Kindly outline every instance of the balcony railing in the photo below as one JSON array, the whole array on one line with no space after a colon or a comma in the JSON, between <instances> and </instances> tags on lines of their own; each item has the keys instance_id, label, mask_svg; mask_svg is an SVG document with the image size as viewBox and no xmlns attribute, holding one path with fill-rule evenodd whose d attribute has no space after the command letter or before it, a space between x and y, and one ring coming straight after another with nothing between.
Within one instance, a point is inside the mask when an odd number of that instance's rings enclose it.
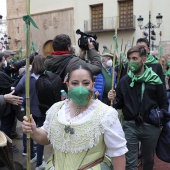
<instances>
[{"instance_id":1,"label":"balcony railing","mask_svg":"<svg viewBox=\"0 0 170 170\"><path fill-rule=\"evenodd\" d=\"M96 21L92 23L92 20L85 20L84 23L84 31L87 32L100 32L113 31L115 28L116 16L112 17L109 17L103 18L102 23L100 18L100 23L97 23ZM136 16L133 15L132 18L129 18L129 23L127 19L121 18L121 21L120 18L118 18L117 25L118 30L124 30L131 29L135 29L135 24Z\"/></svg>"}]
</instances>

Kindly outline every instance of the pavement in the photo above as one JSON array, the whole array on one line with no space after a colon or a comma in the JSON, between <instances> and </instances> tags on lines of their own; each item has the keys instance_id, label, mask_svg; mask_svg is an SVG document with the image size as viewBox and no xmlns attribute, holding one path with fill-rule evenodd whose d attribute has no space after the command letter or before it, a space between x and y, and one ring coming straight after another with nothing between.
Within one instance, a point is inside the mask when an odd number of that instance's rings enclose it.
<instances>
[{"instance_id":1,"label":"pavement","mask_svg":"<svg viewBox=\"0 0 170 170\"><path fill-rule=\"evenodd\" d=\"M24 169L26 169L27 165L26 166L27 158L27 157L22 155L23 150L23 146L22 139L13 139L13 144L16 145L19 151L18 153L13 153L14 161L18 162L22 164ZM51 145L46 145L44 148L44 160L47 161L47 160L51 155L53 153L53 149L52 149ZM22 134L21 121L20 123L18 120L17 127L17 131L21 136ZM32 163L31 166L31 170L34 170L36 166L36 163ZM0 170L9 170L5 167L0 167Z\"/></svg>"},{"instance_id":2,"label":"pavement","mask_svg":"<svg viewBox=\"0 0 170 170\"><path fill-rule=\"evenodd\" d=\"M153 170L170 170L170 163L168 163L164 162L157 158L157 157L155 154L154 161L154 165ZM142 165L140 165L138 170L142 170Z\"/></svg>"},{"instance_id":3,"label":"pavement","mask_svg":"<svg viewBox=\"0 0 170 170\"><path fill-rule=\"evenodd\" d=\"M18 153L13 153L14 161L16 161L22 164L24 168L25 169L26 169L26 165L27 159L26 159L27 157L22 155L23 149L22 139L14 139L13 142L14 145L16 145L19 151ZM160 160L156 157L156 156L155 154L154 162L154 166L153 170L170 170L170 163L166 163ZM46 145L44 149L44 160L47 161L47 160L51 155L53 152L52 146L50 145ZM18 122L17 125L17 131L21 136L22 134L21 122ZM36 165L36 163L32 163L34 164L31 164L31 170L34 170ZM9 170L5 167L0 167L0 170ZM138 170L142 170L142 165L140 165Z\"/></svg>"}]
</instances>

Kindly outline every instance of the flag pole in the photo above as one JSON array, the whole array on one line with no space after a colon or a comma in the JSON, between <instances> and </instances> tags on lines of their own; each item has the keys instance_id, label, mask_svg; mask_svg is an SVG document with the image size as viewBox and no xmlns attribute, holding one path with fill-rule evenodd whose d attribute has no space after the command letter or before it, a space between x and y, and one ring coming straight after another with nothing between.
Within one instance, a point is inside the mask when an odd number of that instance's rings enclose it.
<instances>
[{"instance_id":1,"label":"flag pole","mask_svg":"<svg viewBox=\"0 0 170 170\"><path fill-rule=\"evenodd\" d=\"M115 74L114 76L115 72L115 66L116 56L116 52L118 47L117 40L117 32L118 20L116 16L115 30L115 34L113 38L115 42L114 54L113 59L113 63L112 76L112 84L111 89L114 90L114 80ZM111 105L113 108L113 100L111 100Z\"/></svg>"},{"instance_id":2,"label":"flag pole","mask_svg":"<svg viewBox=\"0 0 170 170\"><path fill-rule=\"evenodd\" d=\"M134 38L133 36L131 47L132 48L134 44ZM127 68L127 74L129 71L129 62Z\"/></svg>"},{"instance_id":3,"label":"flag pole","mask_svg":"<svg viewBox=\"0 0 170 170\"><path fill-rule=\"evenodd\" d=\"M28 122L30 122L30 74L29 63L30 47L30 23L28 24L26 24L26 79L25 83L26 95L26 115L28 119ZM31 157L30 152L30 133L27 133L27 170L28 170L32 169L30 167L30 155ZM27 0L27 15L30 15L30 0Z\"/></svg>"},{"instance_id":4,"label":"flag pole","mask_svg":"<svg viewBox=\"0 0 170 170\"><path fill-rule=\"evenodd\" d=\"M119 82L121 77L122 67L122 57L120 52L120 54L119 62L118 69L117 81L117 85ZM121 51L122 53L123 45L123 40L122 38L121 47Z\"/></svg>"}]
</instances>

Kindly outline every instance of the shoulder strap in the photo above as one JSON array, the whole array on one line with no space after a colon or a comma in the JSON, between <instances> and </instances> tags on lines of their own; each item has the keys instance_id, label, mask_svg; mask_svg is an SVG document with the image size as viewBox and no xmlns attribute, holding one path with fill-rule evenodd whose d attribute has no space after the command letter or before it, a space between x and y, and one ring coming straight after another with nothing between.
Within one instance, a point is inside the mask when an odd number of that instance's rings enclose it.
<instances>
[{"instance_id":1,"label":"shoulder strap","mask_svg":"<svg viewBox=\"0 0 170 170\"><path fill-rule=\"evenodd\" d=\"M74 56L70 56L65 59L63 61L59 67L58 68L56 72L58 74L61 76L61 75L64 71L66 67L69 62L73 57Z\"/></svg>"}]
</instances>

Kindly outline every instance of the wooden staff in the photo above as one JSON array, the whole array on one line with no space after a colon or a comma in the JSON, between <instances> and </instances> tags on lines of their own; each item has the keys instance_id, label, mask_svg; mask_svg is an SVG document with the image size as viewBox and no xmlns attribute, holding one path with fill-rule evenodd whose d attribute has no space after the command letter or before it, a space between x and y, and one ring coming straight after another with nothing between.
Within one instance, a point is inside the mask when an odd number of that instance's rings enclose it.
<instances>
[{"instance_id":1,"label":"wooden staff","mask_svg":"<svg viewBox=\"0 0 170 170\"><path fill-rule=\"evenodd\" d=\"M131 49L133 47L134 43L134 36L132 39Z\"/></svg>"},{"instance_id":2,"label":"wooden staff","mask_svg":"<svg viewBox=\"0 0 170 170\"><path fill-rule=\"evenodd\" d=\"M29 62L30 46L30 24L26 24L27 29L26 38L26 79L25 83L26 95L26 115L28 119L28 122L30 122L30 73ZM27 170L28 170L32 169L30 167L30 154L31 156L30 151L30 133L27 133ZM30 0L27 0L27 15L30 15Z\"/></svg>"},{"instance_id":3,"label":"wooden staff","mask_svg":"<svg viewBox=\"0 0 170 170\"><path fill-rule=\"evenodd\" d=\"M124 53L125 57L126 56L126 52L127 44L125 44Z\"/></svg>"},{"instance_id":4,"label":"wooden staff","mask_svg":"<svg viewBox=\"0 0 170 170\"><path fill-rule=\"evenodd\" d=\"M111 89L114 90L114 78L115 68L116 54L116 45L117 45L115 41L114 55L113 58L113 64L112 77L112 84ZM117 37L117 30L118 20L116 16L115 32L115 36ZM113 108L113 100L111 100L111 105Z\"/></svg>"},{"instance_id":5,"label":"wooden staff","mask_svg":"<svg viewBox=\"0 0 170 170\"><path fill-rule=\"evenodd\" d=\"M119 66L117 80L117 85L119 83L121 75L122 69L122 57L120 53L119 64ZM123 40L122 38L121 46L121 50L122 52L123 44Z\"/></svg>"},{"instance_id":6,"label":"wooden staff","mask_svg":"<svg viewBox=\"0 0 170 170\"><path fill-rule=\"evenodd\" d=\"M159 48L159 61L163 69L164 69L163 63L162 62L162 58L161 49L160 49L162 45L161 40L162 33L161 30L159 34L160 38L160 42L159 45L160 43Z\"/></svg>"},{"instance_id":7,"label":"wooden staff","mask_svg":"<svg viewBox=\"0 0 170 170\"><path fill-rule=\"evenodd\" d=\"M133 36L131 47L132 49L134 42L134 38ZM127 72L128 74L129 68L129 64L128 62Z\"/></svg>"},{"instance_id":8,"label":"wooden staff","mask_svg":"<svg viewBox=\"0 0 170 170\"><path fill-rule=\"evenodd\" d=\"M110 53L112 53L112 45L110 45Z\"/></svg>"}]
</instances>

